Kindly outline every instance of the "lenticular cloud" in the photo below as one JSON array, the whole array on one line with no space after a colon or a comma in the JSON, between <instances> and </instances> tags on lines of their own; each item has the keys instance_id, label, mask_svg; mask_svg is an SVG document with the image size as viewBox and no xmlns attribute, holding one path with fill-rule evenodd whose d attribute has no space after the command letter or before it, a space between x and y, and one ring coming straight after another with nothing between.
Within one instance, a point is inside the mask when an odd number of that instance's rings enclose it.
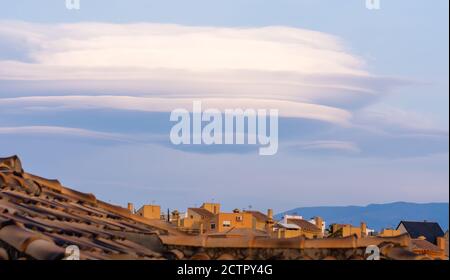
<instances>
[{"instance_id":1,"label":"lenticular cloud","mask_svg":"<svg viewBox=\"0 0 450 280\"><path fill-rule=\"evenodd\" d=\"M33 88L33 95L53 95L102 96L112 99L116 96L125 96L147 98L151 105L147 110L168 111L167 102L181 100L220 100L220 104L224 106L237 100L246 100L244 105L256 107L261 104L280 106L280 115L293 117L316 116L320 120L344 123L342 116L349 118L348 108L366 105L398 82L376 77L366 71L364 61L348 51L339 38L328 34L303 29L286 27L236 28L200 27L163 24L115 24L85 23L50 25L19 22L0 22L0 40L4 42L3 53L0 57L0 81L9 81L8 97L22 96ZM8 52L8 45L17 47L16 52ZM98 99L84 98L85 102L92 101L94 106ZM308 114L297 113L302 108L308 108ZM130 109L130 104L123 102L123 109ZM116 104L113 100L102 104ZM121 109L120 105L112 109ZM54 98L48 100L54 103Z\"/></svg>"}]
</instances>

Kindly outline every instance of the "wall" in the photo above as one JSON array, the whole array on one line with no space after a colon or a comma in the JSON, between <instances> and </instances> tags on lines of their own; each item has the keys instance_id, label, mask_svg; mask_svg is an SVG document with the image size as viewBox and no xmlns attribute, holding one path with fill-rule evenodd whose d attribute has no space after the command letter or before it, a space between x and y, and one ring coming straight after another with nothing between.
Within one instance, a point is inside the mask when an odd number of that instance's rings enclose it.
<instances>
[{"instance_id":1,"label":"wall","mask_svg":"<svg viewBox=\"0 0 450 280\"><path fill-rule=\"evenodd\" d=\"M391 237L398 236L402 234L400 230L390 229L383 229L381 233L380 232L379 236L384 237Z\"/></svg>"},{"instance_id":2,"label":"wall","mask_svg":"<svg viewBox=\"0 0 450 280\"><path fill-rule=\"evenodd\" d=\"M223 232L229 230L233 228L241 228L252 229L253 227L253 215L249 213L220 213L210 222L214 222L216 225L216 229L212 231L219 232ZM231 226L227 227L223 225L224 221L229 221ZM242 218L239 222L238 217L242 217Z\"/></svg>"},{"instance_id":3,"label":"wall","mask_svg":"<svg viewBox=\"0 0 450 280\"><path fill-rule=\"evenodd\" d=\"M160 206L156 205L145 205L139 209L137 213L142 216L148 219L161 219L161 210Z\"/></svg>"},{"instance_id":4,"label":"wall","mask_svg":"<svg viewBox=\"0 0 450 280\"><path fill-rule=\"evenodd\" d=\"M220 204L218 203L202 203L204 204L200 207L207 210L211 212L212 213L216 214L220 213Z\"/></svg>"}]
</instances>

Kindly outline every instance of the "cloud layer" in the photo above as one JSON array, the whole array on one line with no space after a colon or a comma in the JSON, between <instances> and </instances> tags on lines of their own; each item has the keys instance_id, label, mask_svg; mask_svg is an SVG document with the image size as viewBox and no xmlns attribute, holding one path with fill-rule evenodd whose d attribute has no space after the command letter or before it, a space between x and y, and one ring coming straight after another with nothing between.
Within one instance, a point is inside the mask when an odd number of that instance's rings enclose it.
<instances>
[{"instance_id":1,"label":"cloud layer","mask_svg":"<svg viewBox=\"0 0 450 280\"><path fill-rule=\"evenodd\" d=\"M198 27L163 24L114 24L84 23L51 25L2 21L0 25L0 35L5 53L2 57L8 57L8 46L16 46L15 52L9 52L9 59L0 60L0 81L23 81L6 87L4 95L25 95L25 92L48 93L88 94L141 95L165 98L238 98L288 101L331 106L342 108L359 107L375 100L395 86L400 85L405 81L374 76L366 71L364 60L351 53L339 38L325 33L289 27L239 28Z\"/></svg>"},{"instance_id":2,"label":"cloud layer","mask_svg":"<svg viewBox=\"0 0 450 280\"><path fill-rule=\"evenodd\" d=\"M384 98L399 86L414 85L410 80L379 76L369 72L365 61L338 37L320 32L288 27L237 28L200 27L163 24L104 24L100 23L46 24L0 21L0 157L19 153L30 172L61 180L68 185L120 203L149 203L149 199L170 207L185 207L214 198L233 207L246 207L250 203L257 209L305 205L369 203L393 200L435 201L448 197L448 131L437 128L434 123L418 113L384 106ZM169 112L176 107L192 108L192 100L202 100L204 107L229 108L279 109L279 152L273 157L261 157L257 155L258 148L251 145L175 146L169 142Z\"/></svg>"},{"instance_id":3,"label":"cloud layer","mask_svg":"<svg viewBox=\"0 0 450 280\"><path fill-rule=\"evenodd\" d=\"M282 140L290 150L312 153L333 151L353 155L424 155L449 151L444 144L448 139L448 131L438 130L423 116L393 108L374 107L397 86L412 85L411 81L371 74L366 69L366 62L350 50L340 38L329 34L304 29L278 26L254 28L237 28L203 27L145 23L133 24L80 23L51 25L0 20L0 114L5 119L11 119L8 114L15 116L13 123L1 122L3 134L41 133L45 130L53 133L78 135L85 137L106 137L110 140L124 132L118 113L113 117L116 131L97 121L97 133L86 121L80 122L73 118L62 126L57 120L42 120L43 113L53 112L63 117L70 112L83 116L86 112L99 111L132 112L136 116L142 113L165 113L177 108L192 108L192 100L201 100L205 108L217 108L223 111L228 108L278 109L281 117L297 120L288 128L280 127ZM143 127L136 131L142 134L150 133L142 120L137 120ZM40 122L26 123L33 114ZM432 147L427 147L426 141L434 143ZM164 120L163 127L171 125ZM101 132L106 126L109 132Z\"/></svg>"}]
</instances>

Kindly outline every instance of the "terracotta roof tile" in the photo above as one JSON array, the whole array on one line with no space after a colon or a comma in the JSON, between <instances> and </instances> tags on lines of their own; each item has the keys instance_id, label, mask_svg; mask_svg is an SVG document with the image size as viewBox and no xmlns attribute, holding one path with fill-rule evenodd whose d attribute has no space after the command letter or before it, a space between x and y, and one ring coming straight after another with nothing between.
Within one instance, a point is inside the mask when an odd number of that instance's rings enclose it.
<instances>
[{"instance_id":1,"label":"terracotta roof tile","mask_svg":"<svg viewBox=\"0 0 450 280\"><path fill-rule=\"evenodd\" d=\"M426 240L418 239L412 239L412 243L413 249L421 250L425 250L430 251L437 252L441 251L438 246L437 246Z\"/></svg>"},{"instance_id":2,"label":"terracotta roof tile","mask_svg":"<svg viewBox=\"0 0 450 280\"><path fill-rule=\"evenodd\" d=\"M255 217L257 221L262 222L267 222L269 218L268 216L258 211L250 211L248 210L244 212L249 213L250 213Z\"/></svg>"},{"instance_id":3,"label":"terracotta roof tile","mask_svg":"<svg viewBox=\"0 0 450 280\"><path fill-rule=\"evenodd\" d=\"M193 211L202 216L207 218L211 218L214 217L214 213L211 212L203 208L189 208L189 210Z\"/></svg>"},{"instance_id":4,"label":"terracotta roof tile","mask_svg":"<svg viewBox=\"0 0 450 280\"><path fill-rule=\"evenodd\" d=\"M161 254L153 250L151 244L145 246L128 239L126 234L135 234L144 240L146 236L154 236L160 234L185 235L164 221L153 221L130 213L127 209L106 203L99 200L92 194L86 194L64 187L56 180L49 180L23 172L20 162L17 158L0 159L0 164L3 168L0 172L0 246L9 246L29 258L36 259L62 259L65 254L65 246L74 245L79 246L82 259L122 259L161 258ZM161 244L157 236L153 244ZM162 245L155 246L156 250L161 250Z\"/></svg>"},{"instance_id":5,"label":"terracotta roof tile","mask_svg":"<svg viewBox=\"0 0 450 280\"><path fill-rule=\"evenodd\" d=\"M313 231L322 231L317 226L305 220L301 219L288 219L287 222L289 224L294 224L298 226L303 229Z\"/></svg>"},{"instance_id":6,"label":"terracotta roof tile","mask_svg":"<svg viewBox=\"0 0 450 280\"><path fill-rule=\"evenodd\" d=\"M41 240L39 239L46 240L52 240L37 233L19 226L20 225L10 224L12 225L3 226L0 230L0 239L7 243L16 249L20 252L25 252L25 251L30 243L36 240Z\"/></svg>"},{"instance_id":7,"label":"terracotta roof tile","mask_svg":"<svg viewBox=\"0 0 450 280\"><path fill-rule=\"evenodd\" d=\"M65 249L56 245L52 242L47 240L39 239L34 241L29 244L24 252L28 255L29 255L38 260L53 260L62 259L65 255Z\"/></svg>"},{"instance_id":8,"label":"terracotta roof tile","mask_svg":"<svg viewBox=\"0 0 450 280\"><path fill-rule=\"evenodd\" d=\"M176 229L176 227L162 220L152 220L133 214L127 209L101 201L95 195L82 193L63 186L59 181L47 179L23 172L20 160L16 157L0 159L0 259L60 259L64 257L66 248L71 245L79 246L81 259L97 259L101 260L118 259L161 259L177 246L181 250L187 246L203 249L208 248L230 249L241 248L253 248L268 249L267 254L276 249L301 249L294 251L299 253L303 250L315 249L326 249L319 252L328 252L330 248L359 248L365 239L350 238L346 239L281 239L271 238L264 232L234 229L222 235L190 236ZM385 252L392 258L415 258L418 256L401 248L393 248ZM397 244L409 242L409 237L404 236L387 239L372 239L370 243L381 244L387 243ZM320 231L318 227L304 220L292 220L291 222L305 229ZM213 218L214 214L202 208L190 208L204 217ZM256 211L251 211L252 215L260 221L265 221L268 216ZM186 258L199 258L199 253L189 255L187 251L180 254ZM203 258L216 258L223 253L214 257L205 253ZM425 246L416 242L416 246Z\"/></svg>"}]
</instances>

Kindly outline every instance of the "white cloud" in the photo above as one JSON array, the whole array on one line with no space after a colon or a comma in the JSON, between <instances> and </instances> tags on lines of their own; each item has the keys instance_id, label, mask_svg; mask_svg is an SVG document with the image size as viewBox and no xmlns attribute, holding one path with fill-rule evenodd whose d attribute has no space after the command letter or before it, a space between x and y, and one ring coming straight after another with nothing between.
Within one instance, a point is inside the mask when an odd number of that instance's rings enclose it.
<instances>
[{"instance_id":1,"label":"white cloud","mask_svg":"<svg viewBox=\"0 0 450 280\"><path fill-rule=\"evenodd\" d=\"M89 23L50 25L15 22L1 22L0 34L7 37L21 37L26 39L33 48L30 55L39 65L90 68L104 67L156 69L187 69L193 71L211 71L228 69L233 70L288 71L307 73L345 73L362 75L367 73L361 69L362 60L346 52L339 39L328 34L301 29L284 27L241 28L190 27L186 26L163 24L111 24Z\"/></svg>"},{"instance_id":2,"label":"white cloud","mask_svg":"<svg viewBox=\"0 0 450 280\"><path fill-rule=\"evenodd\" d=\"M221 98L225 103L232 99L289 101L290 111L297 110L295 102L333 106L343 108L369 102L399 82L394 80L376 77L365 71L365 61L347 50L340 38L325 33L297 28L284 27L242 28L196 27L165 24L114 24L92 23L58 24L51 25L21 22L0 21L0 40L18 47L23 54L21 60L16 56L0 61L0 80L17 81L7 94L51 91L88 95L141 95L162 98Z\"/></svg>"},{"instance_id":3,"label":"white cloud","mask_svg":"<svg viewBox=\"0 0 450 280\"><path fill-rule=\"evenodd\" d=\"M321 151L325 150L336 151L341 151L353 153L359 153L361 152L357 144L348 141L328 140L316 140L314 141L306 141L294 143L289 145L291 148L303 150L307 151L308 150L317 150Z\"/></svg>"},{"instance_id":4,"label":"white cloud","mask_svg":"<svg viewBox=\"0 0 450 280\"><path fill-rule=\"evenodd\" d=\"M178 108L192 109L192 102L196 99L178 98L160 98L144 97L122 96L37 96L33 97L28 97L6 98L0 99L0 107L4 110L39 110L84 109L110 109L129 110L149 112L168 112ZM332 107L314 104L276 100L270 100L260 99L256 100L248 99L233 99L229 100L222 98L202 98L202 105L204 109L211 108L217 108L223 112L225 109L242 108L256 108L279 109L281 117L287 117L311 119L343 125L349 125L351 114L344 110Z\"/></svg>"},{"instance_id":5,"label":"white cloud","mask_svg":"<svg viewBox=\"0 0 450 280\"><path fill-rule=\"evenodd\" d=\"M96 139L105 140L109 140L123 142L127 142L131 140L130 138L120 134L114 133L108 133L89 130L85 129L65 127L53 126L17 126L15 127L0 127L0 134L7 135L57 135L74 136L78 137Z\"/></svg>"},{"instance_id":6,"label":"white cloud","mask_svg":"<svg viewBox=\"0 0 450 280\"><path fill-rule=\"evenodd\" d=\"M398 134L407 134L412 133L412 134L435 135L444 135L448 136L448 129L444 129L436 124L437 122L430 115L406 110L390 106L378 104L367 107L355 113L354 123L368 129L375 127L383 127L387 132L392 131Z\"/></svg>"}]
</instances>

